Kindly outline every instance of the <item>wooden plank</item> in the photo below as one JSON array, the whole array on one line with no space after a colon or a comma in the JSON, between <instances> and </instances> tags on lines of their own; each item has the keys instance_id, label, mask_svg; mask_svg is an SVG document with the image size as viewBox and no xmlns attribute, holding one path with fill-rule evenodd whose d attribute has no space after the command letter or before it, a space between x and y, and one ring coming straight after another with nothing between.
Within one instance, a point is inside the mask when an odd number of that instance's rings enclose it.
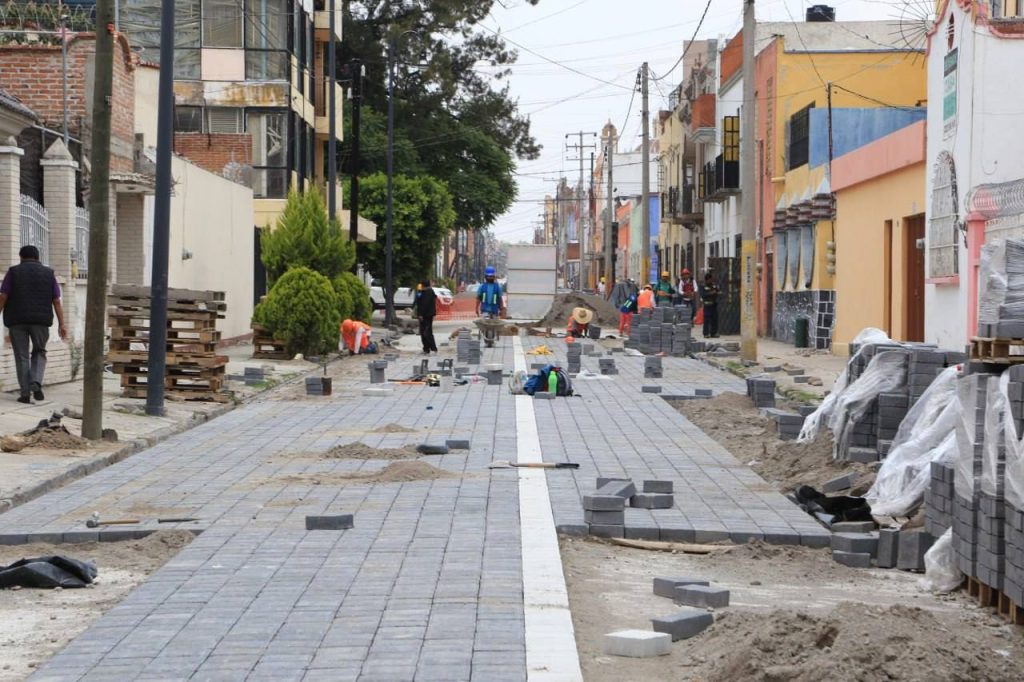
<instances>
[{"instance_id":1,"label":"wooden plank","mask_svg":"<svg viewBox=\"0 0 1024 682\"><path fill-rule=\"evenodd\" d=\"M219 367L227 364L228 360L227 356L200 354L168 353L165 360L168 365L193 365L201 367ZM148 353L144 351L118 351L108 353L107 362L128 364L138 362L148 362Z\"/></svg>"},{"instance_id":2,"label":"wooden plank","mask_svg":"<svg viewBox=\"0 0 1024 682\"><path fill-rule=\"evenodd\" d=\"M168 288L168 299L179 299L223 301L227 298L225 292L206 290L197 290L173 288ZM151 297L151 290L150 286L127 284L114 284L111 288L112 294L120 296Z\"/></svg>"}]
</instances>

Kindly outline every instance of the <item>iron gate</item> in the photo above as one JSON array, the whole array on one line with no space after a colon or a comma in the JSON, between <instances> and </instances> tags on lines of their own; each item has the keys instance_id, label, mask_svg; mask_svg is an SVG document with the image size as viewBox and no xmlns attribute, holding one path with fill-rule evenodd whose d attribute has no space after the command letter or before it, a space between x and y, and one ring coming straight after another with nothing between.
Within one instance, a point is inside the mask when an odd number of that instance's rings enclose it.
<instances>
[{"instance_id":1,"label":"iron gate","mask_svg":"<svg viewBox=\"0 0 1024 682\"><path fill-rule=\"evenodd\" d=\"M714 281L720 290L718 307L719 335L735 335L740 333L740 318L741 258L713 257L708 259L708 268L712 275Z\"/></svg>"}]
</instances>

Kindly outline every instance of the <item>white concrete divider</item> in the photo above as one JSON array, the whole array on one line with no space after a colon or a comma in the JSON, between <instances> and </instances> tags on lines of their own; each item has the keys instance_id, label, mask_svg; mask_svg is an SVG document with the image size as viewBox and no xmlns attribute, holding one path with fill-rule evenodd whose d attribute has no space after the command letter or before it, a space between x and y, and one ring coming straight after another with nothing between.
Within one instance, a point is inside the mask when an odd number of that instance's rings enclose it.
<instances>
[{"instance_id":1,"label":"white concrete divider","mask_svg":"<svg viewBox=\"0 0 1024 682\"><path fill-rule=\"evenodd\" d=\"M521 544L523 567L526 654L528 679L564 682L582 681L582 677L558 540L551 508L545 469L520 468L518 472ZM521 395L515 397L517 445L517 462L522 463L543 462L532 396ZM521 338L513 337L515 371L528 369Z\"/></svg>"}]
</instances>

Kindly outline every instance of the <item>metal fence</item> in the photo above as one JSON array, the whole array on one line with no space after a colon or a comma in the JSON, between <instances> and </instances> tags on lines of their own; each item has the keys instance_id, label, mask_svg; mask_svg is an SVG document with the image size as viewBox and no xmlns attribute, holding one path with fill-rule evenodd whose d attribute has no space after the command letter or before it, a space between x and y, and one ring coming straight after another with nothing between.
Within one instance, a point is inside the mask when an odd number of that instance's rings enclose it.
<instances>
[{"instance_id":1,"label":"metal fence","mask_svg":"<svg viewBox=\"0 0 1024 682\"><path fill-rule=\"evenodd\" d=\"M75 212L75 245L74 260L77 265L77 274L78 278L83 279L87 278L88 268L88 258L90 227L90 221L88 209L81 207L76 207Z\"/></svg>"},{"instance_id":2,"label":"metal fence","mask_svg":"<svg viewBox=\"0 0 1024 682\"><path fill-rule=\"evenodd\" d=\"M37 247L40 253L40 261L45 264L49 264L49 223L47 213L44 207L29 196L21 195L21 245L32 245Z\"/></svg>"}]
</instances>

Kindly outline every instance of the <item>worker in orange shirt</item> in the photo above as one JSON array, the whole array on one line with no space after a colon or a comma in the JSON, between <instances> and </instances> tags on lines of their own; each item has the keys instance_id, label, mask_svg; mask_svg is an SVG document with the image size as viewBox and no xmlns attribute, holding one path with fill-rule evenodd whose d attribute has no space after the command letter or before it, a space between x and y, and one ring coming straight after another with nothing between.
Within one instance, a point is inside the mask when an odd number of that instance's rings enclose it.
<instances>
[{"instance_id":1,"label":"worker in orange shirt","mask_svg":"<svg viewBox=\"0 0 1024 682\"><path fill-rule=\"evenodd\" d=\"M342 350L348 350L349 354L352 355L364 353L375 352L371 347L371 336L372 330L369 324L356 320L347 319L341 324Z\"/></svg>"},{"instance_id":2,"label":"worker in orange shirt","mask_svg":"<svg viewBox=\"0 0 1024 682\"><path fill-rule=\"evenodd\" d=\"M646 284L638 296L637 305L638 310L642 310L646 308L654 309L655 305L655 297L653 288L650 284Z\"/></svg>"}]
</instances>

